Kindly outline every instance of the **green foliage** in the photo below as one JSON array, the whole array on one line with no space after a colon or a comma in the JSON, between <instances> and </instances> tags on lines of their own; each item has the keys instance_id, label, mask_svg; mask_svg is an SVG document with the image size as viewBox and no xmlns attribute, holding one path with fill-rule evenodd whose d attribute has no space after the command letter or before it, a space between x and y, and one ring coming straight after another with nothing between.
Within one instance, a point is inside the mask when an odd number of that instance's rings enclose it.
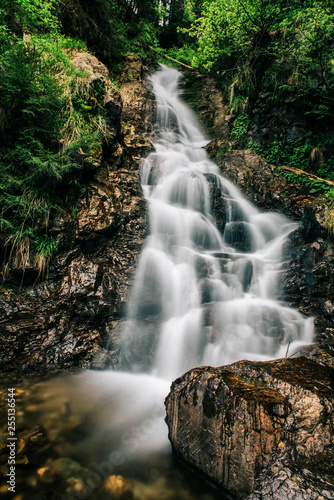
<instances>
[{"instance_id":1,"label":"green foliage","mask_svg":"<svg viewBox=\"0 0 334 500\"><path fill-rule=\"evenodd\" d=\"M183 61L194 66L203 72L210 72L221 80L232 113L245 114L261 103L261 109L257 118L261 126L274 108L282 107L283 103L291 102L289 113L295 114L294 106L300 114L300 107L304 106L303 113L311 128L326 127L334 118L334 67L333 62L334 10L330 3L323 0L295 0L291 2L283 0L205 0L196 16L190 16L190 27L185 27L182 20L179 25L182 33L190 37L186 44L192 48L185 51Z\"/></svg>"},{"instance_id":2,"label":"green foliage","mask_svg":"<svg viewBox=\"0 0 334 500\"><path fill-rule=\"evenodd\" d=\"M330 106L324 104L320 104L313 107L312 110L306 112L305 115L309 115L316 118L321 120L325 118L330 117L332 113L331 110Z\"/></svg>"},{"instance_id":3,"label":"green foliage","mask_svg":"<svg viewBox=\"0 0 334 500\"><path fill-rule=\"evenodd\" d=\"M71 65L69 45L72 49L75 43L59 35L34 35L27 41L17 41L9 46L0 57L1 78L0 97L0 131L1 137L0 158L0 178L1 230L8 234L7 244L12 247L11 258L16 259L18 266L24 266L24 259L15 256L28 254L32 244L40 257L38 267L42 271L55 247L51 239L39 234L42 226L47 227L50 214L64 205L63 201L73 189L79 188L82 172L93 164L100 149L105 130L104 110L101 105L105 94L103 81L90 85L86 74Z\"/></svg>"},{"instance_id":4,"label":"green foliage","mask_svg":"<svg viewBox=\"0 0 334 500\"><path fill-rule=\"evenodd\" d=\"M160 18L159 41L163 47L169 49L174 46L181 47L185 44L192 42L192 36L189 36L188 31L192 24L200 14L202 7L202 0L164 0L160 2L162 9L160 9Z\"/></svg>"},{"instance_id":5,"label":"green foliage","mask_svg":"<svg viewBox=\"0 0 334 500\"><path fill-rule=\"evenodd\" d=\"M125 54L134 53L144 58L155 54L150 49L158 46L156 35L160 15L158 0L138 0L134 1L120 0L97 0L93 2L89 2L82 0L69 0L60 3L60 18L62 25L62 33L83 40L91 51L115 72L119 71L119 64Z\"/></svg>"},{"instance_id":6,"label":"green foliage","mask_svg":"<svg viewBox=\"0 0 334 500\"><path fill-rule=\"evenodd\" d=\"M73 66L70 58L78 51L86 51L88 46L116 72L120 69L120 62L125 53L135 53L143 58L153 53L150 49L158 47L156 32L160 16L158 0L97 0L93 3L82 0L0 0L0 205L0 231L6 235L6 254L4 275L10 266L23 269L32 264L43 274L56 247L55 241L48 231L49 221L53 214L63 209L67 202L70 207L82 182L96 165L106 136L106 112L103 106L106 89L104 80L94 80L90 85L88 75Z\"/></svg>"},{"instance_id":7,"label":"green foliage","mask_svg":"<svg viewBox=\"0 0 334 500\"><path fill-rule=\"evenodd\" d=\"M231 151L231 147L227 146L220 146L218 152L217 150L216 157L218 158Z\"/></svg>"},{"instance_id":8,"label":"green foliage","mask_svg":"<svg viewBox=\"0 0 334 500\"><path fill-rule=\"evenodd\" d=\"M262 156L270 163L278 166L283 165L308 171L311 169L318 177L332 181L334 181L334 142L329 140L321 141L311 133L306 140L301 138L285 143L277 138L270 143L262 146L256 142L248 142L246 145L247 149L250 149ZM318 165L311 165L311 159L313 148L319 148L325 152L325 162Z\"/></svg>"},{"instance_id":9,"label":"green foliage","mask_svg":"<svg viewBox=\"0 0 334 500\"><path fill-rule=\"evenodd\" d=\"M189 44L186 44L181 47L177 47L175 46L169 49L167 52L168 55L179 61L189 65L189 61L191 61L194 56L196 52L196 50L193 46Z\"/></svg>"},{"instance_id":10,"label":"green foliage","mask_svg":"<svg viewBox=\"0 0 334 500\"><path fill-rule=\"evenodd\" d=\"M14 34L22 38L22 33L36 33L57 32L60 26L56 11L61 0L0 0L0 22L3 32Z\"/></svg>"},{"instance_id":11,"label":"green foliage","mask_svg":"<svg viewBox=\"0 0 334 500\"><path fill-rule=\"evenodd\" d=\"M193 19L190 29L182 29L196 38L198 43L198 53L193 59L194 66L221 74L233 68L234 73L252 57L261 55L266 59L277 56L276 62L283 65L283 70L292 63L295 67L295 73L302 74L300 70L314 71L315 67L332 62L323 51L329 47L333 33L333 14L331 9L326 9L323 1L295 1L291 5L284 1L256 0L205 0L202 7L201 16ZM259 61L251 61L254 70Z\"/></svg>"},{"instance_id":12,"label":"green foliage","mask_svg":"<svg viewBox=\"0 0 334 500\"><path fill-rule=\"evenodd\" d=\"M158 42L156 34L156 30L153 28L152 24L146 21L140 21L137 27L138 31L134 35L134 36L128 39L125 45L127 52L132 52L144 59L151 53L151 49L158 49Z\"/></svg>"},{"instance_id":13,"label":"green foliage","mask_svg":"<svg viewBox=\"0 0 334 500\"><path fill-rule=\"evenodd\" d=\"M286 178L292 183L297 184L302 184L308 187L310 194L321 194L325 193L328 194L331 190L330 186L325 183L324 180L318 179L313 179L306 177L301 176L297 174L287 172L277 167L277 171Z\"/></svg>"},{"instance_id":14,"label":"green foliage","mask_svg":"<svg viewBox=\"0 0 334 500\"><path fill-rule=\"evenodd\" d=\"M240 114L236 119L233 124L233 127L231 133L231 139L234 141L242 142L246 137L247 132L251 122L250 117L246 114Z\"/></svg>"},{"instance_id":15,"label":"green foliage","mask_svg":"<svg viewBox=\"0 0 334 500\"><path fill-rule=\"evenodd\" d=\"M57 247L57 245L56 241L52 235L50 236L46 234L45 234L41 236L36 236L34 243L35 244L36 252L46 258L50 258L53 254Z\"/></svg>"},{"instance_id":16,"label":"green foliage","mask_svg":"<svg viewBox=\"0 0 334 500\"><path fill-rule=\"evenodd\" d=\"M270 163L277 165L285 165L300 169L304 169L308 167L310 162L310 154L313 148L312 144L306 142L302 139L298 139L285 143L277 139L274 140L265 147L260 146L257 142L250 142L247 144L247 148L252 150L264 157Z\"/></svg>"},{"instance_id":17,"label":"green foliage","mask_svg":"<svg viewBox=\"0 0 334 500\"><path fill-rule=\"evenodd\" d=\"M334 158L330 157L326 163L321 165L319 169L318 167L317 174L318 176L329 180L334 181Z\"/></svg>"}]
</instances>

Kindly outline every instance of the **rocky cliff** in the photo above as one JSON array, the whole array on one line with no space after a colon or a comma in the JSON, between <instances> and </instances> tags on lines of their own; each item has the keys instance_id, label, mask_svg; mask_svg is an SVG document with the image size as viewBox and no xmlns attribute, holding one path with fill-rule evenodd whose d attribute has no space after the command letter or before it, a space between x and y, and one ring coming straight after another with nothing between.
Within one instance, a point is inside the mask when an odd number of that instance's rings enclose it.
<instances>
[{"instance_id":1,"label":"rocky cliff","mask_svg":"<svg viewBox=\"0 0 334 500\"><path fill-rule=\"evenodd\" d=\"M117 90L110 82L107 68L93 56L86 53L76 53L72 63L85 71L90 84L100 81L106 90L104 106L108 124L102 151L96 151L93 174L83 182L79 196L71 210L65 210L50 223L51 233L56 239L58 250L49 267L47 275L41 280L33 263L28 262L24 270L14 267L0 290L0 366L2 371L24 375L74 367L88 366L103 359L103 364L109 364L106 348L108 336L117 330L117 325L124 314L126 302L134 274L134 268L145 238L147 227L147 216L146 203L142 195L138 172L141 159L147 155L152 146L146 135L146 120L154 111L154 101L151 94L144 84L145 69L138 60L129 58L124 64L121 88Z\"/></svg>"}]
</instances>

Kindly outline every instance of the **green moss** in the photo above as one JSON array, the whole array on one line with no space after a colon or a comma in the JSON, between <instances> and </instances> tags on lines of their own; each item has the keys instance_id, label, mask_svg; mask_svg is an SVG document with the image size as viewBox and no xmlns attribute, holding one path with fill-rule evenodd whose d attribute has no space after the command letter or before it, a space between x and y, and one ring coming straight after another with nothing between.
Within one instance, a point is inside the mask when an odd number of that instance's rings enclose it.
<instances>
[{"instance_id":1,"label":"green moss","mask_svg":"<svg viewBox=\"0 0 334 500\"><path fill-rule=\"evenodd\" d=\"M270 362L257 362L243 361L239 364L247 369L267 372L271 376L275 379L281 380L294 385L298 385L303 388L328 397L332 395L333 387L333 368L325 366L302 356L297 358L291 358Z\"/></svg>"}]
</instances>

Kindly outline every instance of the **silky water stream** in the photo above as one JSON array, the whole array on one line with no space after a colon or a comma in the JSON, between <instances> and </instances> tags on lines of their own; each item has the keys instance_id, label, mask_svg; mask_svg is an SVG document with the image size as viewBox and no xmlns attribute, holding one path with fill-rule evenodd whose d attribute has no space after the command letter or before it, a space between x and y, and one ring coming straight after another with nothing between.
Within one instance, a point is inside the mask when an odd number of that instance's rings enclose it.
<instances>
[{"instance_id":1,"label":"silky water stream","mask_svg":"<svg viewBox=\"0 0 334 500\"><path fill-rule=\"evenodd\" d=\"M242 359L267 360L285 356L288 346L290 355L312 340L313 322L277 299L283 244L288 235L297 226L277 213L262 213L248 202L234 185L219 174L218 168L208 157L203 147L207 142L194 115L178 96L179 71L163 66L150 79L157 101L157 121L152 133L152 139L155 149L143 163L141 177L144 194L149 204L150 233L140 259L120 342L120 366L118 371L88 372L78 375L40 383L32 396L38 405L38 395L43 395L45 417L49 431L64 455L81 464L81 492L69 483L67 490L75 498L108 498L99 488L105 476L120 474L132 479L135 500L159 499L212 500L215 494L194 484L195 478L185 476L173 465L164 417L164 399L173 380L192 367L203 365L222 365ZM210 190L213 184L220 192L225 205L226 221L223 233L218 230L211 212ZM73 433L70 421L81 418ZM63 428L59 429L58 419L64 419Z\"/></svg>"}]
</instances>

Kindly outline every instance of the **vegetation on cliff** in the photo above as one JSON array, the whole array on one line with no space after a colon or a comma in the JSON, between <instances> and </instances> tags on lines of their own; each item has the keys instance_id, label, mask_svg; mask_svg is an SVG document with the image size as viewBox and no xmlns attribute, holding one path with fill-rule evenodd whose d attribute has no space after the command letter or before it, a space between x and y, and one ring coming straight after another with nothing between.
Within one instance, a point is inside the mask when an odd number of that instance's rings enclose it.
<instances>
[{"instance_id":1,"label":"vegetation on cliff","mask_svg":"<svg viewBox=\"0 0 334 500\"><path fill-rule=\"evenodd\" d=\"M106 90L104 81L96 79L92 82L87 73L73 64L73 58L80 51L92 50L108 63L114 73L121 71L120 62L125 53L132 51L143 57L148 46L156 43L153 32L149 28L154 21L150 8L138 7L142 22L137 26L134 16L134 7L122 2L100 0L92 7L91 3L82 1L0 0L0 132L1 136L0 153L0 241L4 245L2 273L5 278L10 267L24 270L32 262L43 273L56 246L56 242L49 230L49 222L54 214L66 208L70 210L81 184L89 175L106 139L106 111L103 106Z\"/></svg>"},{"instance_id":2,"label":"vegetation on cliff","mask_svg":"<svg viewBox=\"0 0 334 500\"><path fill-rule=\"evenodd\" d=\"M326 0L291 1L281 0L218 0L198 2L189 0L185 16L188 26L181 22L179 31L183 36L182 43L170 50L172 55L202 72L208 72L216 77L220 82L233 119L231 138L238 147L254 150L276 165L287 165L307 170L323 178L333 180L334 150L333 131L334 103L334 5ZM310 187L317 191L328 191L329 187L322 183ZM298 182L302 179L290 179Z\"/></svg>"}]
</instances>

